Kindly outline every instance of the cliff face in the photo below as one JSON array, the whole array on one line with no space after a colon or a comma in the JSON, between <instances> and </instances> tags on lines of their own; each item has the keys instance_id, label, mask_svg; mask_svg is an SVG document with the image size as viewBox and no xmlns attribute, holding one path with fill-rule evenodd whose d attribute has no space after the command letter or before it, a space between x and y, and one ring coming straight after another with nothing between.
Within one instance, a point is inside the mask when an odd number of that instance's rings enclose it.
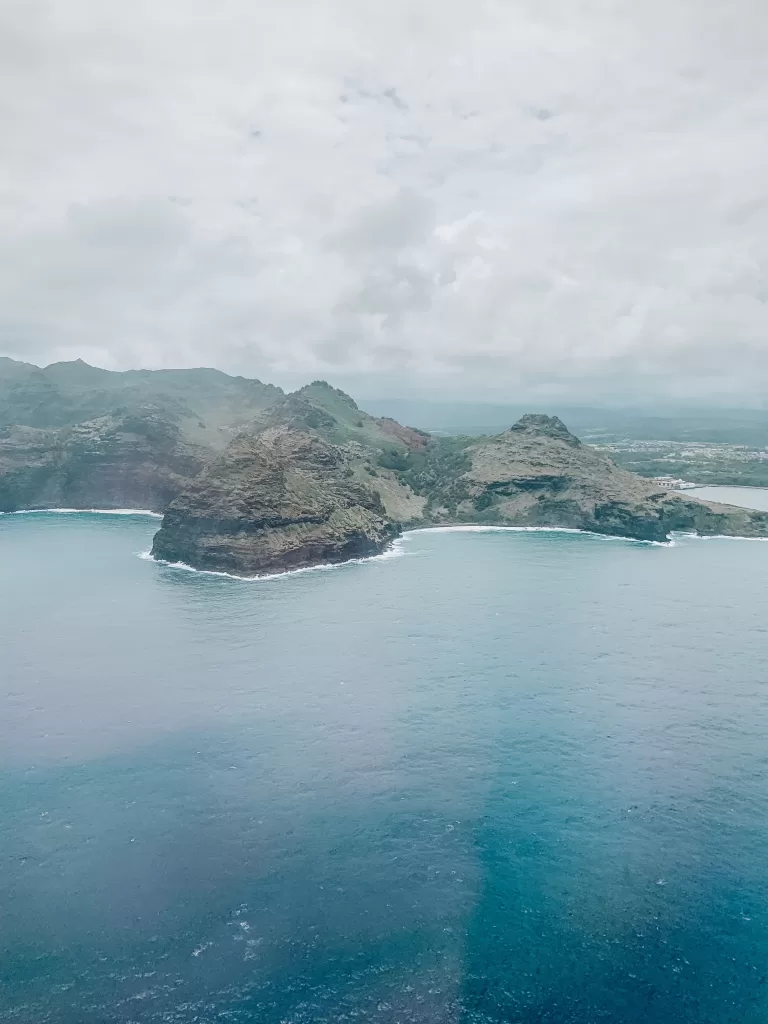
<instances>
[{"instance_id":1,"label":"cliff face","mask_svg":"<svg viewBox=\"0 0 768 1024\"><path fill-rule=\"evenodd\" d=\"M291 426L273 426L257 434L239 436L220 457L216 458L168 509L153 545L153 557L173 562L181 561L199 568L254 575L344 561L382 551L400 530L387 514L379 493L362 479L363 465L360 451L330 444L318 436Z\"/></svg>"},{"instance_id":2,"label":"cliff face","mask_svg":"<svg viewBox=\"0 0 768 1024\"><path fill-rule=\"evenodd\" d=\"M39 507L111 508L136 507L162 511L216 452L222 450L240 430L284 394L278 388L211 370L129 371L117 374L78 362L54 364L44 369L0 358L0 512Z\"/></svg>"},{"instance_id":3,"label":"cliff face","mask_svg":"<svg viewBox=\"0 0 768 1024\"><path fill-rule=\"evenodd\" d=\"M104 417L71 428L44 430L27 427L12 427L0 432L0 511L7 512L23 508L67 507L78 508L143 508L162 512L175 495L202 469L210 453L206 448L185 442L174 424L150 417Z\"/></svg>"},{"instance_id":4,"label":"cliff face","mask_svg":"<svg viewBox=\"0 0 768 1024\"><path fill-rule=\"evenodd\" d=\"M159 559L244 575L257 575L346 560L383 551L401 531L403 523L421 520L426 498L415 493L398 471L407 465L409 453L426 450L430 436L386 419L377 419L360 410L350 397L319 380L269 407L170 504L154 543L153 555Z\"/></svg>"}]
</instances>

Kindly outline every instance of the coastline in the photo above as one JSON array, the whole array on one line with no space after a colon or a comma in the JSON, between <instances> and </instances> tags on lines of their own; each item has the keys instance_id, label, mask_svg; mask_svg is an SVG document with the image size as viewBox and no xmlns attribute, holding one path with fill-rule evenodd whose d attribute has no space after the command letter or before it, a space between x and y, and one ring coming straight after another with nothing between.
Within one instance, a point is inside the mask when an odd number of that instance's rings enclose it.
<instances>
[{"instance_id":1,"label":"coastline","mask_svg":"<svg viewBox=\"0 0 768 1024\"><path fill-rule=\"evenodd\" d=\"M589 536L612 542L616 541L653 547L673 548L676 539L751 541L768 542L768 538L730 535L705 535L680 531L672 532L668 541L648 540L569 527L549 526L523 526L463 523L455 524L415 526L405 530L378 554L356 557L337 562L329 562L277 572L251 575L243 575L217 570L197 568L186 563L154 558L149 550L137 553L140 558L164 567L197 574L245 582L268 582L296 575L339 568L350 565L390 559L405 554L403 543L409 536L424 533L477 532L481 533L502 532L525 533L558 533ZM0 516L27 515L106 515L129 517L142 517L163 520L163 514L145 509L83 509L58 507L54 508L22 509L11 512L0 512Z\"/></svg>"},{"instance_id":2,"label":"coastline","mask_svg":"<svg viewBox=\"0 0 768 1024\"><path fill-rule=\"evenodd\" d=\"M473 524L456 524L454 525L413 527L406 530L389 544L385 550L376 554L358 557L336 562L329 562L268 574L240 575L219 570L200 569L183 562L173 562L163 559L154 558L149 550L139 553L140 558L168 568L204 575L224 578L245 582L266 582L301 574L336 569L351 565L391 559L405 554L401 543L409 536L421 533L475 532L561 533L589 536L608 541L616 541L655 547L674 547L674 540L664 542L607 534L567 527L545 526L516 526ZM764 538L730 538L735 539L768 539Z\"/></svg>"}]
</instances>

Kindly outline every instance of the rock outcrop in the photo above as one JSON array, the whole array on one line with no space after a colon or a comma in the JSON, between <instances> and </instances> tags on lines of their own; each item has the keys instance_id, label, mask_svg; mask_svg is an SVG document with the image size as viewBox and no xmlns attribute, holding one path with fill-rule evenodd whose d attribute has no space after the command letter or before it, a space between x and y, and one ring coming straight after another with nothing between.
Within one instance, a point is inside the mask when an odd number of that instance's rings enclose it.
<instances>
[{"instance_id":1,"label":"rock outcrop","mask_svg":"<svg viewBox=\"0 0 768 1024\"><path fill-rule=\"evenodd\" d=\"M764 536L768 534L768 514L687 499L660 489L651 481L618 468L606 455L580 442L557 417L527 415L501 435L472 440L458 452L466 461L457 473L441 466L424 482L430 497L424 515L432 523L466 522L524 526L558 526L650 541L666 541L671 532L691 531L704 535ZM439 464L442 454L438 445L433 453Z\"/></svg>"},{"instance_id":2,"label":"rock outcrop","mask_svg":"<svg viewBox=\"0 0 768 1024\"><path fill-rule=\"evenodd\" d=\"M177 426L163 417L143 416L108 416L60 430L13 427L0 431L0 513L21 509L55 507L84 508L139 508L162 512L174 498L203 467L212 454L208 448L185 441Z\"/></svg>"},{"instance_id":3,"label":"rock outcrop","mask_svg":"<svg viewBox=\"0 0 768 1024\"><path fill-rule=\"evenodd\" d=\"M168 509L151 551L157 559L186 563L196 567L247 575L259 575L322 564L340 562L381 552L398 533L400 528L387 514L379 493L364 481L360 451L328 443L317 435L288 426L271 426L259 433L239 436L220 457L216 458Z\"/></svg>"},{"instance_id":4,"label":"rock outcrop","mask_svg":"<svg viewBox=\"0 0 768 1024\"><path fill-rule=\"evenodd\" d=\"M652 482L619 469L607 456L581 443L557 418L527 415L500 436L479 438L416 439L355 412L356 440L348 440L340 422L323 404L323 393L317 392L268 411L269 425L239 438L171 504L155 540L153 554L165 560L245 575L257 575L372 554L383 550L404 527L462 523L565 527L649 541L666 541L671 531L691 531L706 535L768 536L768 514L689 500L658 489Z\"/></svg>"}]
</instances>

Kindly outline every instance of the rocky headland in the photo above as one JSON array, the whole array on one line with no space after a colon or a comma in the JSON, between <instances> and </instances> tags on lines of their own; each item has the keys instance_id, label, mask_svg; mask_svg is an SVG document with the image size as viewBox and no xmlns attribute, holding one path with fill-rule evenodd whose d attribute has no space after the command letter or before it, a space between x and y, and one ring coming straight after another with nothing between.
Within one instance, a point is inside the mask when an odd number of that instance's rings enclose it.
<instances>
[{"instance_id":1,"label":"rocky headland","mask_svg":"<svg viewBox=\"0 0 768 1024\"><path fill-rule=\"evenodd\" d=\"M203 568L253 576L382 552L404 529L438 525L471 524L564 527L648 541L665 541L674 530L709 535L768 536L768 514L707 503L669 493L645 479L619 469L609 458L579 441L556 416L528 415L499 436L478 438L429 438L418 432L394 428L361 412L345 395L344 416L339 416L340 393L317 383L268 412L269 425L241 435L170 504L152 549L155 557Z\"/></svg>"},{"instance_id":2,"label":"rocky headland","mask_svg":"<svg viewBox=\"0 0 768 1024\"><path fill-rule=\"evenodd\" d=\"M368 415L346 394L319 380L291 394L260 382L207 370L108 372L80 362L55 364L44 369L0 358L0 513L26 508L146 508L165 514L152 548L155 558L238 575L256 576L376 554L384 550L404 529L455 524L564 527L649 541L664 541L675 531L705 535L768 536L768 514L701 501L659 489L652 481L618 468L607 455L583 443L556 417L528 414L497 436L435 437L392 420Z\"/></svg>"}]
</instances>

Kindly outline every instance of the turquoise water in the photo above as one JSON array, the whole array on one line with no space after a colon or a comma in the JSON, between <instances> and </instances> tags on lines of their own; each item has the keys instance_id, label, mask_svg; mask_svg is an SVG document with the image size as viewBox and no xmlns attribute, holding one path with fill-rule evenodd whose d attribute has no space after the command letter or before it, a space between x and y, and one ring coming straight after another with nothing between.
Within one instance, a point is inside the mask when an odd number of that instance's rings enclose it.
<instances>
[{"instance_id":1,"label":"turquoise water","mask_svg":"<svg viewBox=\"0 0 768 1024\"><path fill-rule=\"evenodd\" d=\"M156 565L136 556L148 548L156 523L139 517L0 516L0 1020L14 1024L144 1022L525 1022L764 1022L768 1017L768 791L767 542L683 539L667 548L559 533L412 533L397 556L260 582L235 581Z\"/></svg>"}]
</instances>

